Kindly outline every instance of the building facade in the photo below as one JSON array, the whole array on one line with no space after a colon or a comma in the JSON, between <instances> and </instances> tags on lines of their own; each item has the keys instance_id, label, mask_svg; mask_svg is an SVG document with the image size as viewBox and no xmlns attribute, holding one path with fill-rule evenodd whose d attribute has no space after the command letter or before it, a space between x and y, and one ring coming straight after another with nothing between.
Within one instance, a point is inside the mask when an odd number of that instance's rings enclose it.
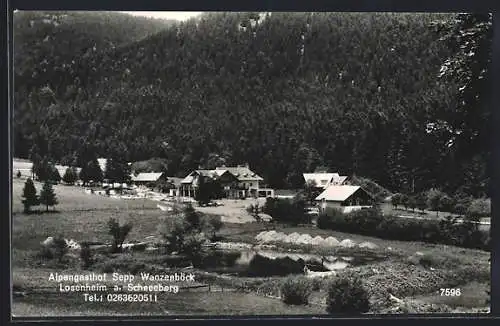
<instances>
[{"instance_id":1,"label":"building facade","mask_svg":"<svg viewBox=\"0 0 500 326\"><path fill-rule=\"evenodd\" d=\"M372 206L374 202L374 197L359 186L342 185L338 186L333 185L324 190L315 200L318 202L321 213L327 213L329 209L338 209L345 213L365 208L373 207Z\"/></svg>"}]
</instances>

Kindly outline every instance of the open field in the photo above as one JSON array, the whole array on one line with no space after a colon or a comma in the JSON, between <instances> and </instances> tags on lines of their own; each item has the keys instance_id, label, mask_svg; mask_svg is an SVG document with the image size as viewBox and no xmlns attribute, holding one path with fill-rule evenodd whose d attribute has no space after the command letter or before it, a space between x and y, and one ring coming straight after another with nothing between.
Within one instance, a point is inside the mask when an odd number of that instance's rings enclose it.
<instances>
[{"instance_id":1,"label":"open field","mask_svg":"<svg viewBox=\"0 0 500 326\"><path fill-rule=\"evenodd\" d=\"M113 316L122 315L132 316L137 315L159 316L172 315L253 315L257 312L262 315L279 315L324 314L322 307L308 306L290 307L278 300L249 293L233 292L185 292L181 293L165 295L159 294L157 302L139 304L135 303L105 303L85 302L81 295L36 295L15 300L13 306L13 315L18 317L43 316L102 316L109 315ZM65 304L61 305L62 300Z\"/></svg>"},{"instance_id":2,"label":"open field","mask_svg":"<svg viewBox=\"0 0 500 326\"><path fill-rule=\"evenodd\" d=\"M405 209L399 206L396 210L391 204L385 203L381 205L382 213L389 215L398 216L402 218L419 219L425 219L430 220L443 219L449 216L458 217L460 216L457 214L446 212L441 212L425 210L423 213L417 210ZM485 230L489 230L490 226L491 218L489 217L484 217L480 219L480 229Z\"/></svg>"},{"instance_id":3,"label":"open field","mask_svg":"<svg viewBox=\"0 0 500 326\"><path fill-rule=\"evenodd\" d=\"M254 204L258 202L261 207L266 201L260 198L261 199L232 200L228 199L217 200L217 202L222 203L222 206L212 207L200 207L195 204L195 209L203 213L217 215L221 216L222 221L226 223L244 223L253 222L256 220L245 210L249 205Z\"/></svg>"},{"instance_id":4,"label":"open field","mask_svg":"<svg viewBox=\"0 0 500 326\"><path fill-rule=\"evenodd\" d=\"M122 200L110 197L97 195L92 195L86 194L83 187L73 186L59 184L54 186L54 190L60 203L56 206L56 210L61 212L70 211L108 210L126 210L157 209L158 202L146 199ZM23 206L21 202L22 190L24 186L25 180L14 178L12 183L13 191L13 213L18 213L23 211ZM40 191L43 185L36 181L34 183L37 191ZM40 207L41 210L46 207Z\"/></svg>"},{"instance_id":5,"label":"open field","mask_svg":"<svg viewBox=\"0 0 500 326\"><path fill-rule=\"evenodd\" d=\"M482 283L475 281L468 284L459 287L462 294L459 296L441 296L440 293L432 293L432 294L416 296L414 299L424 302L436 304L445 304L453 308L463 307L466 308L473 308L483 306L487 299L486 291L490 289L490 285L487 283Z\"/></svg>"},{"instance_id":6,"label":"open field","mask_svg":"<svg viewBox=\"0 0 500 326\"><path fill-rule=\"evenodd\" d=\"M54 294L44 295L38 293L41 289L53 286L47 279L50 272L68 273L79 264L62 269L50 264L43 266L32 261L45 237L61 234L66 238L78 241L90 241L107 242L111 241L106 224L110 217L119 218L120 222L131 221L134 226L126 241L142 241L149 236L160 237L158 227L169 214L156 208L157 202L149 200L123 200L88 194L80 187L56 185L55 190L61 204L57 206L57 212L23 215L20 197L24 181L13 179L14 196L13 233L13 276L15 286L33 294L14 298L13 313L19 316L80 315L86 312L90 315L120 315L125 311L131 315L220 314L320 314L324 312L324 302L326 293L322 290L314 293L311 300L315 304L307 306L287 306L278 299L266 297L261 294L237 292L181 292L169 296L156 304L97 304L83 301L81 295ZM374 253L388 256L384 260L366 264L352 269L363 276L363 280L373 288L382 291L390 286L395 286L402 298L410 298L427 302L444 303L454 307L465 309L483 307L485 285L489 277L489 252L417 242L393 241L358 235L319 229L312 226L298 226L292 227L278 224L246 223L226 223L219 233L223 241L256 244L255 236L261 231L272 229L289 234L293 232L335 237L339 240L350 239L357 243L368 241L380 246ZM238 219L252 200L239 201L224 201L224 207L196 207L200 211L210 214L229 214ZM463 299L443 299L435 295L435 290L444 285L463 287ZM432 258L433 270L423 266L411 264L406 260L418 250ZM215 275L200 282L214 285L220 282L233 284L250 284L252 280L237 277L219 278ZM158 266L154 253L134 253L134 259L145 266ZM311 246L298 247L294 249L306 252L316 249ZM72 253L74 262L78 262L77 253ZM278 245L281 250L288 250L287 245ZM475 279L481 286L469 285ZM264 279L262 287L268 288ZM332 249L332 256L339 252ZM37 190L42 187L36 183ZM254 278L253 282L262 282Z\"/></svg>"}]
</instances>

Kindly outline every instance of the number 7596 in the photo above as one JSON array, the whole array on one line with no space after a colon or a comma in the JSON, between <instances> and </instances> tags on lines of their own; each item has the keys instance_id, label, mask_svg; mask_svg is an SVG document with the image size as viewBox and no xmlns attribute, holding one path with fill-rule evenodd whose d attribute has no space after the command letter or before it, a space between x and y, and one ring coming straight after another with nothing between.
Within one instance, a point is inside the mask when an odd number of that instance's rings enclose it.
<instances>
[{"instance_id":1,"label":"number 7596","mask_svg":"<svg viewBox=\"0 0 500 326\"><path fill-rule=\"evenodd\" d=\"M440 295L443 296L460 296L461 294L461 289L459 288L441 288L440 291Z\"/></svg>"}]
</instances>

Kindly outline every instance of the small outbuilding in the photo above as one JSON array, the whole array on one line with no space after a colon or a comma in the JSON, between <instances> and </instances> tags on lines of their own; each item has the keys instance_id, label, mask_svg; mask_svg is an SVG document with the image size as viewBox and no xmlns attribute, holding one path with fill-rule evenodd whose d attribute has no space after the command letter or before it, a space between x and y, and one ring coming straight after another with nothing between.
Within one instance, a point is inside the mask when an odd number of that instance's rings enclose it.
<instances>
[{"instance_id":1,"label":"small outbuilding","mask_svg":"<svg viewBox=\"0 0 500 326\"><path fill-rule=\"evenodd\" d=\"M374 201L374 197L359 186L343 185L337 185L339 186L332 185L325 189L315 200L319 202L320 212L324 213L329 208L336 208L346 213L364 208L372 207Z\"/></svg>"}]
</instances>

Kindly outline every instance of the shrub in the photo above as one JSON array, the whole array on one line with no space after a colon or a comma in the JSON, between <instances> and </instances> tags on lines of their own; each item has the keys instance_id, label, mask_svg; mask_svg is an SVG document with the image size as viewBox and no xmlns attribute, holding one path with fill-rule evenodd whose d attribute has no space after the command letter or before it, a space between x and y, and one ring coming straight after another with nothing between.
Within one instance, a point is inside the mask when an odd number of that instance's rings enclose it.
<instances>
[{"instance_id":1,"label":"shrub","mask_svg":"<svg viewBox=\"0 0 500 326\"><path fill-rule=\"evenodd\" d=\"M198 265L201 263L204 252L203 244L208 240L202 230L204 222L198 212L194 211L193 206L188 206L182 214L179 214L171 218L166 219L162 233L166 244L166 248L168 252L175 252L186 255L192 261L193 265Z\"/></svg>"},{"instance_id":2,"label":"shrub","mask_svg":"<svg viewBox=\"0 0 500 326\"><path fill-rule=\"evenodd\" d=\"M478 217L471 218L466 218L464 223L459 222L455 217L449 216L443 219L427 220L410 219L387 215L383 215L379 208L373 206L373 208L356 211L346 214L334 208L328 208L318 216L317 227L323 229L333 229L339 231L380 237L386 239L409 241L422 241L487 250L489 247L487 234L478 228Z\"/></svg>"},{"instance_id":3,"label":"shrub","mask_svg":"<svg viewBox=\"0 0 500 326\"><path fill-rule=\"evenodd\" d=\"M321 212L318 218L317 222L317 226L322 229L330 229L337 225L337 227L341 224L343 224L345 218L344 213L340 210L336 208L327 208L325 211Z\"/></svg>"},{"instance_id":4,"label":"shrub","mask_svg":"<svg viewBox=\"0 0 500 326\"><path fill-rule=\"evenodd\" d=\"M402 195L400 193L395 193L391 198L391 202L395 209L396 207L396 210L401 203L401 201Z\"/></svg>"},{"instance_id":5,"label":"shrub","mask_svg":"<svg viewBox=\"0 0 500 326\"><path fill-rule=\"evenodd\" d=\"M338 313L363 313L368 312L370 308L369 297L360 279L356 277L351 279L345 276L336 279L331 282L328 288L327 305L327 312L331 314Z\"/></svg>"},{"instance_id":6,"label":"shrub","mask_svg":"<svg viewBox=\"0 0 500 326\"><path fill-rule=\"evenodd\" d=\"M313 288L312 283L310 280L302 276L297 277L289 277L285 279L281 287L281 294L283 302L290 305L307 305Z\"/></svg>"},{"instance_id":7,"label":"shrub","mask_svg":"<svg viewBox=\"0 0 500 326\"><path fill-rule=\"evenodd\" d=\"M191 204L188 204L184 210L183 213L184 215L185 227L187 231L192 231L199 232L202 230L203 226L203 222L200 213L197 212Z\"/></svg>"},{"instance_id":8,"label":"shrub","mask_svg":"<svg viewBox=\"0 0 500 326\"><path fill-rule=\"evenodd\" d=\"M186 232L184 223L184 219L180 216L175 216L170 219L166 219L165 230L163 234L165 241L167 252L181 252L184 241L184 237Z\"/></svg>"},{"instance_id":9,"label":"shrub","mask_svg":"<svg viewBox=\"0 0 500 326\"><path fill-rule=\"evenodd\" d=\"M445 194L440 198L439 206L439 210L443 212L451 212L453 209L454 204L452 198Z\"/></svg>"},{"instance_id":10,"label":"shrub","mask_svg":"<svg viewBox=\"0 0 500 326\"><path fill-rule=\"evenodd\" d=\"M465 215L472 201L473 200L469 197L463 194L456 194L452 199L453 203L452 212L456 214L463 215Z\"/></svg>"},{"instance_id":11,"label":"shrub","mask_svg":"<svg viewBox=\"0 0 500 326\"><path fill-rule=\"evenodd\" d=\"M44 246L42 246L36 256L41 259L45 259L49 260L54 259L54 253L52 249L51 251L51 248Z\"/></svg>"},{"instance_id":12,"label":"shrub","mask_svg":"<svg viewBox=\"0 0 500 326\"><path fill-rule=\"evenodd\" d=\"M409 205L409 196L405 194L402 194L400 200L401 204L401 206L402 204L405 209L408 209Z\"/></svg>"},{"instance_id":13,"label":"shrub","mask_svg":"<svg viewBox=\"0 0 500 326\"><path fill-rule=\"evenodd\" d=\"M184 238L184 242L182 248L182 253L186 255L193 263L194 267L198 267L200 265L202 258L204 249L203 245L207 240L204 234L198 233L190 233Z\"/></svg>"},{"instance_id":14,"label":"shrub","mask_svg":"<svg viewBox=\"0 0 500 326\"><path fill-rule=\"evenodd\" d=\"M443 192L437 189L431 189L427 191L427 207L431 210L436 211L436 215L437 215L439 210L441 207L441 200L445 195Z\"/></svg>"},{"instance_id":15,"label":"shrub","mask_svg":"<svg viewBox=\"0 0 500 326\"><path fill-rule=\"evenodd\" d=\"M486 198L478 198L480 199L475 199L471 201L466 211L466 214L470 216L487 217L491 216L491 200Z\"/></svg>"},{"instance_id":16,"label":"shrub","mask_svg":"<svg viewBox=\"0 0 500 326\"><path fill-rule=\"evenodd\" d=\"M369 234L373 232L381 222L383 218L380 208L376 207L371 207L373 208L359 210L351 212L352 213L347 214L346 218L351 220L351 223L353 223L355 228L362 234Z\"/></svg>"},{"instance_id":17,"label":"shrub","mask_svg":"<svg viewBox=\"0 0 500 326\"><path fill-rule=\"evenodd\" d=\"M93 259L93 254L88 244L83 244L81 247L80 254L80 258L82 262L83 268L85 268L85 269L89 267L93 264L94 260Z\"/></svg>"},{"instance_id":18,"label":"shrub","mask_svg":"<svg viewBox=\"0 0 500 326\"><path fill-rule=\"evenodd\" d=\"M408 197L408 207L414 211L418 206L418 200L416 196L414 195L412 195Z\"/></svg>"},{"instance_id":19,"label":"shrub","mask_svg":"<svg viewBox=\"0 0 500 326\"><path fill-rule=\"evenodd\" d=\"M57 262L62 262L63 259L69 249L65 239L61 236L57 237L55 237L53 241L54 257L59 261Z\"/></svg>"},{"instance_id":20,"label":"shrub","mask_svg":"<svg viewBox=\"0 0 500 326\"><path fill-rule=\"evenodd\" d=\"M255 218L257 222L260 222L261 220L259 214L261 211L260 207L259 209L259 205L258 203L256 204L250 204L246 209L246 210L251 216Z\"/></svg>"},{"instance_id":21,"label":"shrub","mask_svg":"<svg viewBox=\"0 0 500 326\"><path fill-rule=\"evenodd\" d=\"M223 224L223 223L220 216L211 216L208 221L212 234L212 240L216 240L216 233L222 228Z\"/></svg>"},{"instance_id":22,"label":"shrub","mask_svg":"<svg viewBox=\"0 0 500 326\"><path fill-rule=\"evenodd\" d=\"M132 228L132 223L127 223L121 226L114 218L110 218L108 222L108 226L109 230L108 232L113 238L112 252L121 252L123 244L125 240Z\"/></svg>"},{"instance_id":23,"label":"shrub","mask_svg":"<svg viewBox=\"0 0 500 326\"><path fill-rule=\"evenodd\" d=\"M323 212L321 212L318 217L317 220L317 227L320 229L329 229L331 228L330 217L326 214Z\"/></svg>"},{"instance_id":24,"label":"shrub","mask_svg":"<svg viewBox=\"0 0 500 326\"><path fill-rule=\"evenodd\" d=\"M263 209L263 213L270 215L275 221L294 224L306 223L310 221L310 217L306 213L305 209L306 205L305 200L301 199L297 199L291 200L285 199L267 198L266 202Z\"/></svg>"},{"instance_id":25,"label":"shrub","mask_svg":"<svg viewBox=\"0 0 500 326\"><path fill-rule=\"evenodd\" d=\"M420 193L415 196L416 206L416 208L422 212L424 212L427 207L427 199L425 193Z\"/></svg>"}]
</instances>

